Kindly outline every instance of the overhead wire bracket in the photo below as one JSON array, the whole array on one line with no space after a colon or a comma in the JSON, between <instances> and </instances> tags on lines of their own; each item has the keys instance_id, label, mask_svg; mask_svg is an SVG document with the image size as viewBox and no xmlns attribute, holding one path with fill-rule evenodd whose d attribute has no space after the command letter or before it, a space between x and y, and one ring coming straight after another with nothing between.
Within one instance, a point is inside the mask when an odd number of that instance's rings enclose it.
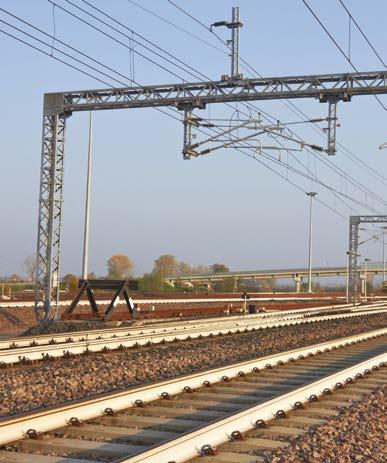
<instances>
[{"instance_id":1,"label":"overhead wire bracket","mask_svg":"<svg viewBox=\"0 0 387 463\"><path fill-rule=\"evenodd\" d=\"M337 106L338 98L329 98L328 101L328 116L327 139L327 151L326 151L328 155L336 155L336 139L337 117Z\"/></svg>"}]
</instances>

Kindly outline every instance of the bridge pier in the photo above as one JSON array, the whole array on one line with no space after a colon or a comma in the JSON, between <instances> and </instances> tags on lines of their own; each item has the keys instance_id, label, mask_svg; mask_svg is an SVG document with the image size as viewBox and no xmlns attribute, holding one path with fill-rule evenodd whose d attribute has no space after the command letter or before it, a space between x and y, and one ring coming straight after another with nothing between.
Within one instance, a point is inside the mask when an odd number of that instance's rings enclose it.
<instances>
[{"instance_id":1,"label":"bridge pier","mask_svg":"<svg viewBox=\"0 0 387 463\"><path fill-rule=\"evenodd\" d=\"M301 288L302 278L300 275L296 274L297 275L293 275L293 280L295 284L295 291L296 293L300 293L301 292Z\"/></svg>"},{"instance_id":2,"label":"bridge pier","mask_svg":"<svg viewBox=\"0 0 387 463\"><path fill-rule=\"evenodd\" d=\"M361 290L361 295L365 295L366 281L366 275L364 273L360 273Z\"/></svg>"}]
</instances>

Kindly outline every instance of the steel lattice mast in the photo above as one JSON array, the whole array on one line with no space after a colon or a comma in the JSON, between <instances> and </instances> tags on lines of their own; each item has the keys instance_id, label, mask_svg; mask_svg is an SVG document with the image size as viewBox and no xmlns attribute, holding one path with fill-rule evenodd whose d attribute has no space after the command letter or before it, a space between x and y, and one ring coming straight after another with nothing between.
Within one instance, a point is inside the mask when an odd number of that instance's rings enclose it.
<instances>
[{"instance_id":1,"label":"steel lattice mast","mask_svg":"<svg viewBox=\"0 0 387 463\"><path fill-rule=\"evenodd\" d=\"M188 139L190 129L189 124L190 111L195 108L205 108L207 104L280 99L314 98L322 102L329 102L330 108L329 114L336 116L336 106L338 101L350 101L353 96L383 94L387 94L387 71L275 77L252 79L244 79L239 76L225 80L205 82L86 90L45 94L44 105L39 204L36 287L35 296L35 309L38 320L44 322L56 315L51 302L58 302L62 211L63 203L63 177L65 142L65 128L66 120L73 112L154 107L173 107L186 111L186 135ZM331 125L328 135L328 154L335 154L335 127L336 121L333 117L328 119ZM185 154L184 158L189 159L190 155Z\"/></svg>"},{"instance_id":2,"label":"steel lattice mast","mask_svg":"<svg viewBox=\"0 0 387 463\"><path fill-rule=\"evenodd\" d=\"M348 294L348 301L354 303L358 302L358 292L360 275L359 274L359 270L357 264L359 240L359 223L387 223L387 215L365 215L363 216L350 216L349 227L349 239L348 262L348 277L349 281L348 286L349 289Z\"/></svg>"},{"instance_id":3,"label":"steel lattice mast","mask_svg":"<svg viewBox=\"0 0 387 463\"><path fill-rule=\"evenodd\" d=\"M62 212L63 202L63 182L66 115L62 114L50 114L46 110L43 117L42 151L41 156L40 188L39 197L39 215L37 249L37 262L35 296L35 311L38 321L46 321L50 315L55 316L55 313L49 314L51 307L52 298L56 303L54 307L58 308L59 292L59 280ZM45 102L49 97L45 95Z\"/></svg>"}]
</instances>

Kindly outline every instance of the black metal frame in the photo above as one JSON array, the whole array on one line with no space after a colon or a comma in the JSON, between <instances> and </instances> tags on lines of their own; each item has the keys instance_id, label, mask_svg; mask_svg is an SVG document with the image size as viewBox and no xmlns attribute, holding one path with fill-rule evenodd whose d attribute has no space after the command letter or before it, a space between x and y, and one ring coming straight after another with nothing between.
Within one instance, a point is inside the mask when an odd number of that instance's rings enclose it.
<instances>
[{"instance_id":1,"label":"black metal frame","mask_svg":"<svg viewBox=\"0 0 387 463\"><path fill-rule=\"evenodd\" d=\"M129 279L125 280L94 280L79 279L79 289L71 304L64 313L64 315L69 315L73 313L77 307L82 295L86 293L93 313L100 319L100 314L93 290L98 290L115 291L115 292L104 314L103 319L107 321L111 320L114 311L118 303L120 298L124 298L129 312L132 316L134 307L133 303L127 290L138 290L139 286L138 281Z\"/></svg>"}]
</instances>

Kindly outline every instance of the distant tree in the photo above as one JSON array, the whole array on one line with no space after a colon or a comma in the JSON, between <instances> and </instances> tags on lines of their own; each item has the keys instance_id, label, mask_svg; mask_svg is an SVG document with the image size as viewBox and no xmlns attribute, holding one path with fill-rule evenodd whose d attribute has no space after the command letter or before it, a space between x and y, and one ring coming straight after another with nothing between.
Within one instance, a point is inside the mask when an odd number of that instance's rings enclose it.
<instances>
[{"instance_id":1,"label":"distant tree","mask_svg":"<svg viewBox=\"0 0 387 463\"><path fill-rule=\"evenodd\" d=\"M193 275L202 274L207 274L211 273L212 269L208 266L203 265L199 265L193 268Z\"/></svg>"},{"instance_id":2,"label":"distant tree","mask_svg":"<svg viewBox=\"0 0 387 463\"><path fill-rule=\"evenodd\" d=\"M145 273L139 280L139 286L141 291L148 292L157 292L161 291L166 292L178 292L186 288L178 278L173 284L161 274L161 272L153 270L153 271L149 273Z\"/></svg>"},{"instance_id":3,"label":"distant tree","mask_svg":"<svg viewBox=\"0 0 387 463\"><path fill-rule=\"evenodd\" d=\"M154 261L154 265L153 272L160 273L162 278L171 277L176 277L178 270L178 263L174 255L161 255Z\"/></svg>"},{"instance_id":4,"label":"distant tree","mask_svg":"<svg viewBox=\"0 0 387 463\"><path fill-rule=\"evenodd\" d=\"M216 263L212 265L211 264L210 268L213 273L225 273L230 272L230 270L226 265L218 263Z\"/></svg>"},{"instance_id":5,"label":"distant tree","mask_svg":"<svg viewBox=\"0 0 387 463\"><path fill-rule=\"evenodd\" d=\"M89 277L87 278L91 280L93 279L97 279L97 274L96 276L95 272L89 272L87 277Z\"/></svg>"},{"instance_id":6,"label":"distant tree","mask_svg":"<svg viewBox=\"0 0 387 463\"><path fill-rule=\"evenodd\" d=\"M139 281L139 285L141 290L144 291L158 291L162 290L163 286L163 281L160 272L156 272L154 271L150 273L145 273L141 279Z\"/></svg>"},{"instance_id":7,"label":"distant tree","mask_svg":"<svg viewBox=\"0 0 387 463\"><path fill-rule=\"evenodd\" d=\"M191 265L185 262L180 262L178 263L177 272L177 276L189 276L194 275L207 274L212 273L211 269L209 266L199 265L197 266Z\"/></svg>"},{"instance_id":8,"label":"distant tree","mask_svg":"<svg viewBox=\"0 0 387 463\"><path fill-rule=\"evenodd\" d=\"M133 269L133 263L129 257L125 255L121 254L116 254L109 258L107 262L108 276L106 276L110 279L124 279L128 278L131 274Z\"/></svg>"},{"instance_id":9,"label":"distant tree","mask_svg":"<svg viewBox=\"0 0 387 463\"><path fill-rule=\"evenodd\" d=\"M68 290L71 292L75 292L78 288L79 279L76 275L70 274L68 274L64 276L63 280L66 285Z\"/></svg>"},{"instance_id":10,"label":"distant tree","mask_svg":"<svg viewBox=\"0 0 387 463\"><path fill-rule=\"evenodd\" d=\"M24 259L23 264L23 269L26 275L27 275L28 281L34 281L35 279L37 266L37 262L36 255L32 254L30 255Z\"/></svg>"},{"instance_id":11,"label":"distant tree","mask_svg":"<svg viewBox=\"0 0 387 463\"><path fill-rule=\"evenodd\" d=\"M9 281L14 283L18 283L23 281L23 278L18 275L19 274L14 273L9 277Z\"/></svg>"},{"instance_id":12,"label":"distant tree","mask_svg":"<svg viewBox=\"0 0 387 463\"><path fill-rule=\"evenodd\" d=\"M179 262L177 266L177 276L189 276L193 274L194 267L189 264L185 262Z\"/></svg>"}]
</instances>

